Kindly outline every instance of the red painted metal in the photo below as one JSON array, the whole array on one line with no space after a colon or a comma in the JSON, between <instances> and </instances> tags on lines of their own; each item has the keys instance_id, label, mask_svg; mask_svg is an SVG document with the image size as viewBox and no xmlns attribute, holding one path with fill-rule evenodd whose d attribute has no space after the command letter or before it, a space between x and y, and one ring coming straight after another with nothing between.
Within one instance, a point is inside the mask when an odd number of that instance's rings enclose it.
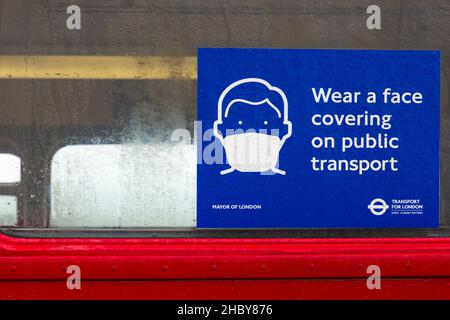
<instances>
[{"instance_id":1,"label":"red painted metal","mask_svg":"<svg viewBox=\"0 0 450 320\"><path fill-rule=\"evenodd\" d=\"M73 264L81 267L85 298L116 298L120 296L117 292L127 288L135 293L130 296L138 298L137 293L141 292L143 297L182 297L177 294L170 294L173 288L179 289L188 284L187 292L200 290L194 297L233 298L227 289L222 294L214 294L217 286L225 288L229 286L241 287L244 296L249 298L252 294L261 299L265 293L271 298L278 294L282 297L315 297L330 298L367 296L371 297L365 284L367 276L366 269L369 265L375 264L381 267L383 282L392 281L391 291L384 290L373 295L388 295L424 298L431 292L433 297L449 298L448 286L450 275L450 238L379 238L337 239L95 239L35 239L15 238L0 234L0 274L1 298L32 297L33 286L44 284L48 289L39 289L40 297L69 297L73 294L65 287L66 267ZM313 286L326 284L332 287L337 284L329 279L343 279L338 282L342 288L334 293L321 292ZM143 292L151 287L159 288L158 296ZM12 288L17 284L19 289L25 282L28 293ZM393 278L406 278L400 282L408 286L394 287L398 281ZM417 286L417 290L402 291L411 286ZM260 290L258 286L268 286L268 290ZM183 280L182 282L160 280ZM62 294L59 290L68 291Z\"/></svg>"},{"instance_id":2,"label":"red painted metal","mask_svg":"<svg viewBox=\"0 0 450 320\"><path fill-rule=\"evenodd\" d=\"M0 299L72 299L126 299L141 300L145 299L160 300L173 300L177 299L190 300L209 300L213 299L226 300L254 300L309 299L331 299L335 300L350 299L450 299L450 279L433 278L435 279L383 279L381 290L368 290L364 279L330 280L213 280L209 281L201 280L165 281L92 281L82 282L81 290L68 290L64 281L56 281L22 282L10 281L1 283Z\"/></svg>"}]
</instances>

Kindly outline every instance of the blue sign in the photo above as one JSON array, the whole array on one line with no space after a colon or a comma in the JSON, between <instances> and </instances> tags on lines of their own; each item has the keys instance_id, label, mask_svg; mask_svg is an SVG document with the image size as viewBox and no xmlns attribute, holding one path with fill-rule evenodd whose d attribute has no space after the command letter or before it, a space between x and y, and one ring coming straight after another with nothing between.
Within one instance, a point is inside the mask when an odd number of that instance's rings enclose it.
<instances>
[{"instance_id":1,"label":"blue sign","mask_svg":"<svg viewBox=\"0 0 450 320\"><path fill-rule=\"evenodd\" d=\"M198 145L197 228L354 228L439 227L439 131L440 109L440 51L333 50L246 49L198 49L198 110L197 141Z\"/></svg>"}]
</instances>

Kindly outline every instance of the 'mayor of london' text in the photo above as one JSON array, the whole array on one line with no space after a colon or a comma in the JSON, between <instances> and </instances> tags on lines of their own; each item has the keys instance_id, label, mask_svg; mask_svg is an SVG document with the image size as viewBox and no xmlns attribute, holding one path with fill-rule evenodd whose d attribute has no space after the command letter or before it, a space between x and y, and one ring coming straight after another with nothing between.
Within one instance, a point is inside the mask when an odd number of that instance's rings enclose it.
<instances>
[{"instance_id":1,"label":"'mayor of london' text","mask_svg":"<svg viewBox=\"0 0 450 320\"><path fill-rule=\"evenodd\" d=\"M258 204L214 204L216 205L212 205L212 209L215 210L260 210L262 209L262 205Z\"/></svg>"}]
</instances>

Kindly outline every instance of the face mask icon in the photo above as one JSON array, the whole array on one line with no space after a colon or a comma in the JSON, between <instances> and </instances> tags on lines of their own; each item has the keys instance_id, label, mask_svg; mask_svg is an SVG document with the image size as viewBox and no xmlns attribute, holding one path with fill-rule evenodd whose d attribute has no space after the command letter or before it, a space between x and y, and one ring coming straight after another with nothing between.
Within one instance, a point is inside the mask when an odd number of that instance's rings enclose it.
<instances>
[{"instance_id":1,"label":"face mask icon","mask_svg":"<svg viewBox=\"0 0 450 320\"><path fill-rule=\"evenodd\" d=\"M249 132L251 133L236 134L228 136L225 138L223 143L226 151L228 162L232 168L241 172L265 172L270 170L279 171L276 167L278 160L278 155L282 145L279 137L266 134Z\"/></svg>"},{"instance_id":2,"label":"face mask icon","mask_svg":"<svg viewBox=\"0 0 450 320\"><path fill-rule=\"evenodd\" d=\"M286 140L292 135L292 125L288 118L288 102L286 96L282 90L270 85L267 81L257 78L247 78L235 82L228 86L222 93L218 101L218 117L214 124L214 134L221 142L224 147L230 168L223 170L220 174L227 174L234 171L245 172L271 172L285 175L285 171L278 169L279 154Z\"/></svg>"}]
</instances>

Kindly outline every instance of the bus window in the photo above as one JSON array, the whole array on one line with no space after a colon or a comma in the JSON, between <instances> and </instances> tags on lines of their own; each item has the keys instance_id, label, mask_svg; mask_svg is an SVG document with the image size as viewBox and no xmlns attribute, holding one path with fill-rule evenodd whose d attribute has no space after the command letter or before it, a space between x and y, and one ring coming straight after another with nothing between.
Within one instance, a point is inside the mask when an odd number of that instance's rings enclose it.
<instances>
[{"instance_id":1,"label":"bus window","mask_svg":"<svg viewBox=\"0 0 450 320\"><path fill-rule=\"evenodd\" d=\"M64 20L66 8L62 3L42 5L42 1L17 1L7 2L2 8L0 35L0 216L0 226L4 232L63 236L72 232L80 237L91 232L128 235L135 231L144 236L185 236L251 237L450 236L450 111L449 96L450 34L450 1L390 1L382 6L381 29L368 29L366 5L357 0L341 1L313 0L257 1L253 0L207 1L164 0L134 1L76 1L83 13L82 30L68 30ZM197 134L202 131L202 139L212 157L203 161L224 161L226 152L214 146L215 136L198 126L200 98L206 98L212 110L211 123L219 122L218 96L230 84L245 79L240 74L216 90L219 94L208 96L210 91L200 89L199 48L320 49L353 49L363 51L382 49L389 51L440 51L441 72L423 77L409 76L419 86L429 85L428 76L440 82L440 92L431 106L424 102L423 108L434 108L436 124L440 116L440 149L433 146L433 156L440 151L440 167L436 156L433 185L439 192L432 207L439 224L436 228L289 228L238 228L206 230L197 225L198 189L205 194L214 190L210 184L199 185ZM330 92L341 111L336 117L314 118L327 133L344 135L356 132L358 126L340 126L335 123L356 123L353 116L343 119L342 114L351 112L362 116L377 113L377 106L369 105L367 110L359 110L360 105L340 103L345 99ZM292 135L281 150L294 150L295 135L313 138L305 125L315 113L328 110L328 105L319 105L300 125L295 124ZM343 79L343 74L327 67L318 75L318 68L309 67L303 74L314 77L310 84L323 78ZM364 203L364 214L371 219L378 218L368 208L383 210L389 204L379 201L382 195L375 194ZM437 126L410 129L407 141L414 142L418 133L437 143ZM323 213L327 211L319 197L328 193L314 190L306 177L307 194L318 194L318 201L304 201L300 194L296 199L301 204L307 202ZM239 215L218 209L213 213L233 219L261 218L260 211L241 211ZM341 82L342 88L332 88L334 92L358 92L369 88L362 81L351 88ZM335 181L335 199L328 202L345 209L347 204L339 195L344 184ZM280 128L287 130L287 111L268 108L277 120L286 120ZM328 157L317 163L317 170L332 176L340 173L328 169ZM237 110L250 110L241 97L234 100L230 115ZM387 84L390 98L403 82L400 76ZM232 57L221 64L224 77L233 74L229 68L238 57ZM367 68L356 68L359 77L369 77L378 66L374 64ZM279 63L290 69L291 63L274 59L260 64L261 68ZM293 116L303 101L289 102L289 115ZM235 205L231 201L225 202L219 193L215 199L217 207ZM423 98L402 93L402 103L417 101ZM232 126L246 126L239 111ZM292 91L305 90L296 81L286 96L291 97ZM349 145L343 157L353 159L352 152L359 152ZM215 86L215 77L202 74L208 85ZM299 205L288 210L302 210L303 217L313 214ZM240 183L224 183L221 187L229 191ZM270 128L274 121L261 119L260 126ZM293 195L284 191L279 198L280 203ZM416 148L416 155L428 153L430 148ZM291 182L286 189L299 191L299 186ZM297 144L311 145L311 140L297 140ZM414 197L405 191L399 200ZM272 89L279 86L270 79L266 79ZM298 73L292 67L286 79ZM400 179L393 170L388 179ZM263 72L244 77L265 77ZM273 140L279 153L281 141ZM272 222L279 218L276 211L272 213ZM247 200L248 208L259 204ZM397 153L404 153L401 140ZM280 171L287 158L282 156ZM235 168L222 168L231 174ZM256 119L258 115L250 113L250 119ZM296 164L297 158L291 157L289 161ZM230 135L230 142L240 137ZM251 102L257 106L263 99ZM243 64L242 71L251 67Z\"/></svg>"}]
</instances>

